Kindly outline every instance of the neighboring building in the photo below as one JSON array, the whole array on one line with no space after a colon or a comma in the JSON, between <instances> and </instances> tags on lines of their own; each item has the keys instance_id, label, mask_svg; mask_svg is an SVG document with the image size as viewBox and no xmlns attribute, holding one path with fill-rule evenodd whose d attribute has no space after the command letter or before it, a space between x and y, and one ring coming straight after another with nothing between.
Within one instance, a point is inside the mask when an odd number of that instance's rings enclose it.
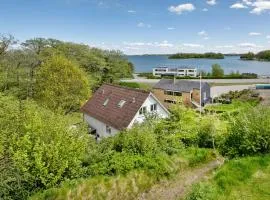
<instances>
[{"instance_id":1,"label":"neighboring building","mask_svg":"<svg viewBox=\"0 0 270 200\"><path fill-rule=\"evenodd\" d=\"M156 67L158 68L153 68L153 76L168 76L185 77L197 77L197 70L196 68L184 67L173 68L165 67Z\"/></svg>"},{"instance_id":2,"label":"neighboring building","mask_svg":"<svg viewBox=\"0 0 270 200\"><path fill-rule=\"evenodd\" d=\"M187 106L196 107L200 107L200 96L201 100L202 106L211 101L210 90L210 86L207 82L202 82L201 89L201 96L200 94L200 82L196 81L165 79L161 79L155 86L154 84L153 91L154 94L167 108L171 106L169 105L176 104L183 104Z\"/></svg>"},{"instance_id":3,"label":"neighboring building","mask_svg":"<svg viewBox=\"0 0 270 200\"><path fill-rule=\"evenodd\" d=\"M84 119L89 125L91 133L96 135L98 139L98 137L106 137L114 135L122 130L131 128L134 124L138 123L142 123L145 119L145 113L152 113L157 115L161 118L165 118L169 116L169 112L168 111L151 92L149 92L142 90L123 87L109 84L105 84L100 87L88 101L81 109L84 114Z\"/></svg>"}]
</instances>

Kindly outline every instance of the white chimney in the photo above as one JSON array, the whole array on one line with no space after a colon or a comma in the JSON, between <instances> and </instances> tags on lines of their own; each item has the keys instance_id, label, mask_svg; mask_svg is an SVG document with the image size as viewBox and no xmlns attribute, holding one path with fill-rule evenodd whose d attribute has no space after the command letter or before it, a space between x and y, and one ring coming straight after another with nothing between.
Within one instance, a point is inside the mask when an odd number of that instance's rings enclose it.
<instances>
[{"instance_id":1,"label":"white chimney","mask_svg":"<svg viewBox=\"0 0 270 200\"><path fill-rule=\"evenodd\" d=\"M133 96L132 103L135 103L136 101L135 96L134 98Z\"/></svg>"}]
</instances>

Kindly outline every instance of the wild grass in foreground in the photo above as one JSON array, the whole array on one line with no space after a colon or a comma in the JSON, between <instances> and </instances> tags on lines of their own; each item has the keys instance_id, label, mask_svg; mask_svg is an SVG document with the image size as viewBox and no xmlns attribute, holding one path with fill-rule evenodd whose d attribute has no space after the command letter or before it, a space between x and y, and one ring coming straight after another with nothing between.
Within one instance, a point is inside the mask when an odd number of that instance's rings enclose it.
<instances>
[{"instance_id":1,"label":"wild grass in foreground","mask_svg":"<svg viewBox=\"0 0 270 200\"><path fill-rule=\"evenodd\" d=\"M37 194L31 198L32 200L53 199L86 199L91 200L106 199L129 200L135 199L139 194L144 192L150 189L157 182L162 179L166 179L171 177L177 173L185 173L185 171L195 166L197 166L209 161L215 159L216 157L212 150L193 148L188 148L179 153L179 154L168 157L164 157L166 163L166 167L167 175L158 176L156 173L152 173L147 170L134 170L125 175L120 175L108 177L109 176L98 176L91 178L68 182L65 183L59 188L50 189L42 193Z\"/></svg>"},{"instance_id":2,"label":"wild grass in foreground","mask_svg":"<svg viewBox=\"0 0 270 200\"><path fill-rule=\"evenodd\" d=\"M186 200L266 200L270 199L270 154L264 156L250 157L232 160L226 163L221 169L217 170L213 178L212 177L209 181L203 182L194 186L191 192L186 198Z\"/></svg>"}]
</instances>

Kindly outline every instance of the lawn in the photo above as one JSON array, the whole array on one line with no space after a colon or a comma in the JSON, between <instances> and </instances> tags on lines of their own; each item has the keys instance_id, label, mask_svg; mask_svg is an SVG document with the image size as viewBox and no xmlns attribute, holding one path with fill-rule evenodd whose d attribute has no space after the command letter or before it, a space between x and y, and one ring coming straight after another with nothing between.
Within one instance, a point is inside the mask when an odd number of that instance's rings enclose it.
<instances>
[{"instance_id":1,"label":"lawn","mask_svg":"<svg viewBox=\"0 0 270 200\"><path fill-rule=\"evenodd\" d=\"M209 112L224 113L224 112L231 113L239 112L240 110L252 107L257 105L259 103L256 101L251 101L253 100L245 101L237 100L233 100L231 104L219 104L207 105L205 108L205 110Z\"/></svg>"},{"instance_id":2,"label":"lawn","mask_svg":"<svg viewBox=\"0 0 270 200\"><path fill-rule=\"evenodd\" d=\"M186 198L186 200L194 200L198 199L203 200L255 200L270 200L270 155L264 155L266 156L248 157L244 158L236 159L229 161L222 167L218 170L215 173L209 180L196 185L195 185L190 193Z\"/></svg>"}]
</instances>

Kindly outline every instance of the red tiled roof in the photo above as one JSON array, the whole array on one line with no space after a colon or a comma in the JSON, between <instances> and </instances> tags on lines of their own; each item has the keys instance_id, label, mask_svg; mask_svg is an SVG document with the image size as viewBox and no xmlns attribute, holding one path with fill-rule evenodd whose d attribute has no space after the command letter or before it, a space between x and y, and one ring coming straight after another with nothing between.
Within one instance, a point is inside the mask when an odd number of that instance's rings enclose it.
<instances>
[{"instance_id":1,"label":"red tiled roof","mask_svg":"<svg viewBox=\"0 0 270 200\"><path fill-rule=\"evenodd\" d=\"M108 125L120 130L127 128L130 123L144 102L147 98L151 92L149 92L142 90L123 87L115 85L107 84L103 84L94 94L81 109L82 112L87 114L92 117ZM121 100L125 100L125 104L120 108L118 105ZM109 99L107 104L108 105L104 106L104 102Z\"/></svg>"}]
</instances>

